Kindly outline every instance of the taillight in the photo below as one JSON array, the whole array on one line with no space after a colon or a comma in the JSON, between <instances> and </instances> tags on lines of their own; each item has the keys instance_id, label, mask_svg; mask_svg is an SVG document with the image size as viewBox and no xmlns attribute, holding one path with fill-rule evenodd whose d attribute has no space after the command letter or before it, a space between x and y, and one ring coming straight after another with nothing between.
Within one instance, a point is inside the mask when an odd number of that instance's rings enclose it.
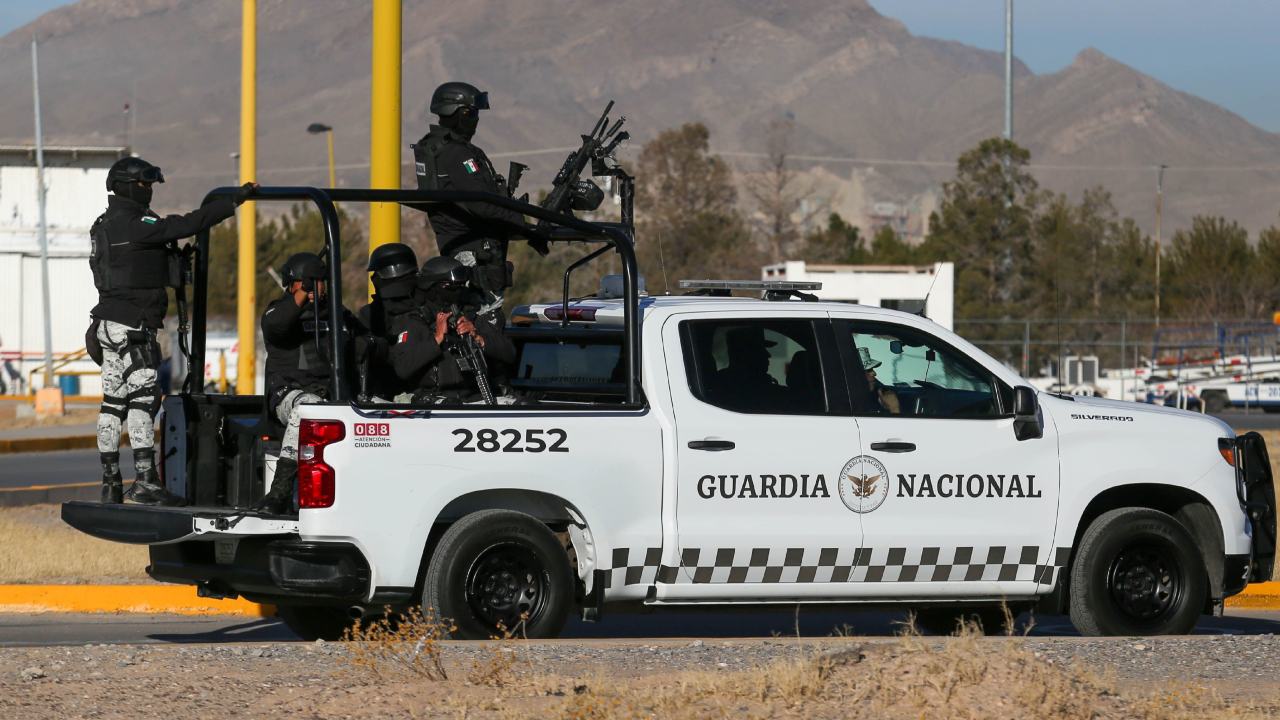
<instances>
[{"instance_id":1,"label":"taillight","mask_svg":"<svg viewBox=\"0 0 1280 720\"><path fill-rule=\"evenodd\" d=\"M298 489L299 507L305 509L331 508L335 499L335 470L324 461L324 448L345 438L345 427L342 422L331 420L312 420L302 419L299 428L298 466Z\"/></svg>"},{"instance_id":2,"label":"taillight","mask_svg":"<svg viewBox=\"0 0 1280 720\"><path fill-rule=\"evenodd\" d=\"M1236 467L1235 446L1234 441L1229 438L1218 438L1218 449L1220 454L1226 463L1234 468Z\"/></svg>"}]
</instances>

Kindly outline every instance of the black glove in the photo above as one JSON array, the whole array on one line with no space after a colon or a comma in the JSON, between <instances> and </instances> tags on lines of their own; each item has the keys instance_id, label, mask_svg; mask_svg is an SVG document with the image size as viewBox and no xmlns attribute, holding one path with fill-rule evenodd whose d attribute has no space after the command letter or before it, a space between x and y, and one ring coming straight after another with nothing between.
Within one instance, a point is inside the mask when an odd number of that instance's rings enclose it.
<instances>
[{"instance_id":1,"label":"black glove","mask_svg":"<svg viewBox=\"0 0 1280 720\"><path fill-rule=\"evenodd\" d=\"M539 255L544 257L549 254L548 236L539 230L538 226L526 225L523 235L528 241L529 246L536 251Z\"/></svg>"},{"instance_id":2,"label":"black glove","mask_svg":"<svg viewBox=\"0 0 1280 720\"><path fill-rule=\"evenodd\" d=\"M236 205L239 206L252 196L259 186L257 183L250 182L244 184L238 188L232 197Z\"/></svg>"}]
</instances>

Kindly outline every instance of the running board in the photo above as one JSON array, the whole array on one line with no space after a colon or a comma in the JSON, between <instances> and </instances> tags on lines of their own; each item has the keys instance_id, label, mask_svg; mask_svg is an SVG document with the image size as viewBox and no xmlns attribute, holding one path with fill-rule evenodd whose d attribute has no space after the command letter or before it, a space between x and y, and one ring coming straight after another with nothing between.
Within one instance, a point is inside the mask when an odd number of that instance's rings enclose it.
<instances>
[{"instance_id":1,"label":"running board","mask_svg":"<svg viewBox=\"0 0 1280 720\"><path fill-rule=\"evenodd\" d=\"M73 501L62 504L61 519L73 528L97 538L120 543L152 545L195 539L257 535L298 535L298 522L295 517L278 516L228 508L202 507L169 507L128 504L106 504L95 502Z\"/></svg>"}]
</instances>

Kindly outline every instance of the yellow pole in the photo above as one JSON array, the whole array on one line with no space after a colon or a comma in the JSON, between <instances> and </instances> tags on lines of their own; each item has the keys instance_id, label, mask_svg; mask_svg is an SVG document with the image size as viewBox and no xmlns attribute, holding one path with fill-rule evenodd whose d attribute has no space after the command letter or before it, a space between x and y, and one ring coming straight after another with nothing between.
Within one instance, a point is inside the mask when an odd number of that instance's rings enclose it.
<instances>
[{"instance_id":1,"label":"yellow pole","mask_svg":"<svg viewBox=\"0 0 1280 720\"><path fill-rule=\"evenodd\" d=\"M236 387L238 395L250 395L255 393L257 319L255 315L256 245L256 204L250 201L240 205L238 221L238 286L237 309L239 348ZM243 0L240 154L240 183L256 182L256 0Z\"/></svg>"},{"instance_id":2,"label":"yellow pole","mask_svg":"<svg viewBox=\"0 0 1280 720\"><path fill-rule=\"evenodd\" d=\"M331 127L326 133L328 146L328 159L329 181L329 187L336 187L336 172L334 156L334 146L333 131Z\"/></svg>"},{"instance_id":3,"label":"yellow pole","mask_svg":"<svg viewBox=\"0 0 1280 720\"><path fill-rule=\"evenodd\" d=\"M401 165L401 105L402 9L401 0L373 0L372 20L373 28L372 34L370 187L377 189L399 189ZM370 251L382 244L400 242L400 209L398 203L372 203L370 213ZM374 292L371 283L368 292Z\"/></svg>"}]
</instances>

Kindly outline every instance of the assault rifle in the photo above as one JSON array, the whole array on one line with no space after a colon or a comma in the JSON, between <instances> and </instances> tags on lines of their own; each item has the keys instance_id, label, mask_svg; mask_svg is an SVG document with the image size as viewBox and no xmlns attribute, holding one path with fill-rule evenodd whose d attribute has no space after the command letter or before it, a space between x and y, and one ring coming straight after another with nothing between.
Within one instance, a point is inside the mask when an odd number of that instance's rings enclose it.
<instances>
[{"instance_id":1,"label":"assault rifle","mask_svg":"<svg viewBox=\"0 0 1280 720\"><path fill-rule=\"evenodd\" d=\"M611 100L589 134L581 135L582 145L568 156L553 181L553 188L541 205L545 210L572 215L573 210L591 211L598 207L603 198L603 192L592 182L581 178L588 164L592 163L592 174L605 174L597 171L607 166L606 160L611 160L619 144L629 138L629 133L620 130L626 119L624 115L611 125L609 115L615 104ZM546 222L539 222L539 228L545 227Z\"/></svg>"},{"instance_id":2,"label":"assault rifle","mask_svg":"<svg viewBox=\"0 0 1280 720\"><path fill-rule=\"evenodd\" d=\"M464 335L457 332L457 322L464 315L459 311L454 311L448 319L448 331L445 336L445 349L452 355L460 370L464 373L472 376L486 405L496 405L496 399L488 379L488 367L482 349L474 336L470 334Z\"/></svg>"}]
</instances>

